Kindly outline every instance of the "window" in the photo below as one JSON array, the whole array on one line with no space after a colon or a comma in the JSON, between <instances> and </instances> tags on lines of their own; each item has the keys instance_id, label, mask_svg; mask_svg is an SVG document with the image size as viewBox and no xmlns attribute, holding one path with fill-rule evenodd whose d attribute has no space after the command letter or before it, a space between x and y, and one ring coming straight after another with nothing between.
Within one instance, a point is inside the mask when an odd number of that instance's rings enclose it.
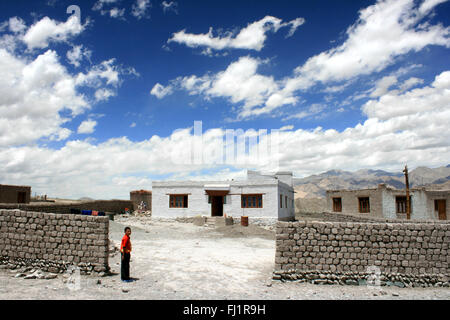
<instances>
[{"instance_id":1,"label":"window","mask_svg":"<svg viewBox=\"0 0 450 320\"><path fill-rule=\"evenodd\" d=\"M244 208L262 208L263 206L262 198L262 194L256 194L252 195L241 195L241 207Z\"/></svg>"},{"instance_id":2,"label":"window","mask_svg":"<svg viewBox=\"0 0 450 320\"><path fill-rule=\"evenodd\" d=\"M285 196L285 208L289 207L288 206L287 202L288 198L289 197Z\"/></svg>"},{"instance_id":3,"label":"window","mask_svg":"<svg viewBox=\"0 0 450 320\"><path fill-rule=\"evenodd\" d=\"M406 208L406 196L397 196L396 199L396 212L399 213L407 213ZM410 212L412 212L412 206L411 195L410 198Z\"/></svg>"},{"instance_id":4,"label":"window","mask_svg":"<svg viewBox=\"0 0 450 320\"><path fill-rule=\"evenodd\" d=\"M359 212L362 213L369 213L370 211L370 206L369 197L362 197L357 199L359 199Z\"/></svg>"},{"instance_id":5,"label":"window","mask_svg":"<svg viewBox=\"0 0 450 320\"><path fill-rule=\"evenodd\" d=\"M171 208L188 208L188 195L170 195L169 206Z\"/></svg>"},{"instance_id":6,"label":"window","mask_svg":"<svg viewBox=\"0 0 450 320\"><path fill-rule=\"evenodd\" d=\"M396 198L396 212L399 213L406 213L406 197L398 196Z\"/></svg>"},{"instance_id":7,"label":"window","mask_svg":"<svg viewBox=\"0 0 450 320\"><path fill-rule=\"evenodd\" d=\"M333 198L333 211L336 212L342 212L342 200L339 196L339 198Z\"/></svg>"},{"instance_id":8,"label":"window","mask_svg":"<svg viewBox=\"0 0 450 320\"><path fill-rule=\"evenodd\" d=\"M282 195L280 195L280 208L283 208L282 201Z\"/></svg>"}]
</instances>

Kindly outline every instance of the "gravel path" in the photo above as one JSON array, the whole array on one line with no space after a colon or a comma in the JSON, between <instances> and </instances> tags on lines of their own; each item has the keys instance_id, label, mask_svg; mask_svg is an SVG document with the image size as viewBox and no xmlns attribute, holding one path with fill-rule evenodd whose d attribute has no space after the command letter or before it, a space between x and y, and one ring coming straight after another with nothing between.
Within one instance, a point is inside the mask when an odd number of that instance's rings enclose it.
<instances>
[{"instance_id":1,"label":"gravel path","mask_svg":"<svg viewBox=\"0 0 450 320\"><path fill-rule=\"evenodd\" d=\"M114 275L105 277L81 276L80 290L71 290L64 280L63 274L51 280L14 278L17 271L0 270L0 299L93 299L97 300L120 299L144 299L163 300L182 299L242 300L253 299L258 300L291 299L295 300L312 299L431 299L450 300L450 288L409 288L383 287L379 290L363 286L317 285L306 283L271 281L275 252L275 236L274 231L252 225L245 227L238 225L216 228L209 226L196 226L192 224L172 221L157 221L146 218L122 218L110 224L110 239L118 246L125 226L132 227L132 238L133 250L131 264L131 276L138 279L130 283L121 283L120 278L120 254L112 255L109 263Z\"/></svg>"}]
</instances>

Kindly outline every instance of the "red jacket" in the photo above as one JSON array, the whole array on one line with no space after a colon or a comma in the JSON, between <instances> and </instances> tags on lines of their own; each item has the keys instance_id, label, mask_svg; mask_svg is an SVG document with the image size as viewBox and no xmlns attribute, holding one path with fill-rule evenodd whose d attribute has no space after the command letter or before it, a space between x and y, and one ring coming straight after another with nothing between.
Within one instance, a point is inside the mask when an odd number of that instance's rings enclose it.
<instances>
[{"instance_id":1,"label":"red jacket","mask_svg":"<svg viewBox=\"0 0 450 320\"><path fill-rule=\"evenodd\" d=\"M125 234L122 239L120 251L123 253L123 252L128 253L130 253L132 249L130 238L129 236Z\"/></svg>"}]
</instances>

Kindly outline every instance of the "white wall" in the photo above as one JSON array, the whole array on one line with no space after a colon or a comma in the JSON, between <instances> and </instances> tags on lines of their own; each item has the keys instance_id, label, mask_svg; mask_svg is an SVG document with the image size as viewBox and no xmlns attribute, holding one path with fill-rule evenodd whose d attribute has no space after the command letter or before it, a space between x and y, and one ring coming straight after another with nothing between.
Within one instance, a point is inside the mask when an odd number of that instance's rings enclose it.
<instances>
[{"instance_id":1,"label":"white wall","mask_svg":"<svg viewBox=\"0 0 450 320\"><path fill-rule=\"evenodd\" d=\"M203 193L205 193L203 187L195 186L159 187L152 185L152 216L159 217L169 217L173 218L178 217L186 217L200 215L210 215L210 204L208 204L208 196ZM170 208L169 205L170 194L188 194L188 208Z\"/></svg>"},{"instance_id":2,"label":"white wall","mask_svg":"<svg viewBox=\"0 0 450 320\"><path fill-rule=\"evenodd\" d=\"M291 218L295 218L295 207L294 194L293 189L284 184L280 183L278 189L277 199L276 201L278 206L279 218L279 219L284 220ZM280 208L280 194L282 197L282 208ZM286 208L285 197L287 195L288 199L287 207Z\"/></svg>"},{"instance_id":3,"label":"white wall","mask_svg":"<svg viewBox=\"0 0 450 320\"><path fill-rule=\"evenodd\" d=\"M411 219L435 219L429 213L427 209L427 196L425 192L421 191L417 190L419 191L414 191L410 192L412 205L411 204L412 209L411 214ZM394 201L395 203L395 198Z\"/></svg>"},{"instance_id":4,"label":"white wall","mask_svg":"<svg viewBox=\"0 0 450 320\"><path fill-rule=\"evenodd\" d=\"M448 191L437 191L435 192L427 192L427 209L428 217L429 215L432 219L439 220L439 216L437 211L434 210L435 206L435 205L434 201L438 199L445 199L446 201L446 214L447 220L450 220L450 192Z\"/></svg>"},{"instance_id":5,"label":"white wall","mask_svg":"<svg viewBox=\"0 0 450 320\"><path fill-rule=\"evenodd\" d=\"M291 187L293 186L293 177L292 172L279 172L275 174L275 177L277 177L277 179Z\"/></svg>"},{"instance_id":6,"label":"white wall","mask_svg":"<svg viewBox=\"0 0 450 320\"><path fill-rule=\"evenodd\" d=\"M272 184L270 185L250 185L232 186L230 194L231 201L224 206L224 212L229 216L238 217L242 216L255 217L266 217L277 218L278 214L276 197L277 195L277 184ZM263 208L241 208L241 194L263 194Z\"/></svg>"},{"instance_id":7,"label":"white wall","mask_svg":"<svg viewBox=\"0 0 450 320\"><path fill-rule=\"evenodd\" d=\"M410 190L411 202L411 219L432 219L432 217L427 214L426 199L426 195L423 191L417 190ZM397 219L396 196L407 196L403 190L396 190L382 189L382 195L383 217L391 219Z\"/></svg>"}]
</instances>

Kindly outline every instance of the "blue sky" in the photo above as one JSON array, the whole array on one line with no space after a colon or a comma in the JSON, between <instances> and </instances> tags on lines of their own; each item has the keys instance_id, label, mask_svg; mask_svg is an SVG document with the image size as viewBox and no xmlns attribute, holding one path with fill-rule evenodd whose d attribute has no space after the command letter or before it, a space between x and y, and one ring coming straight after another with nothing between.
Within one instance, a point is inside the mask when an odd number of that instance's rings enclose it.
<instances>
[{"instance_id":1,"label":"blue sky","mask_svg":"<svg viewBox=\"0 0 450 320\"><path fill-rule=\"evenodd\" d=\"M368 168L398 171L407 163L409 167L447 165L450 154L450 127L449 2L441 0L355 1L197 1L115 0L75 1L52 0L27 1L0 2L0 155L0 183L32 185L33 193L62 197L127 198L130 190L141 188L150 189L152 180L169 179L229 179L243 177L246 169L269 170L289 170L299 177L334 169L355 170ZM223 149L224 133L229 129L266 130L277 151L270 160L222 162L217 160ZM202 150L209 150L215 156L193 164L190 152L197 141L194 132L194 121L202 121ZM78 6L80 17L76 11L66 12L70 5ZM256 145L262 148L264 140L259 136Z\"/></svg>"}]
</instances>

